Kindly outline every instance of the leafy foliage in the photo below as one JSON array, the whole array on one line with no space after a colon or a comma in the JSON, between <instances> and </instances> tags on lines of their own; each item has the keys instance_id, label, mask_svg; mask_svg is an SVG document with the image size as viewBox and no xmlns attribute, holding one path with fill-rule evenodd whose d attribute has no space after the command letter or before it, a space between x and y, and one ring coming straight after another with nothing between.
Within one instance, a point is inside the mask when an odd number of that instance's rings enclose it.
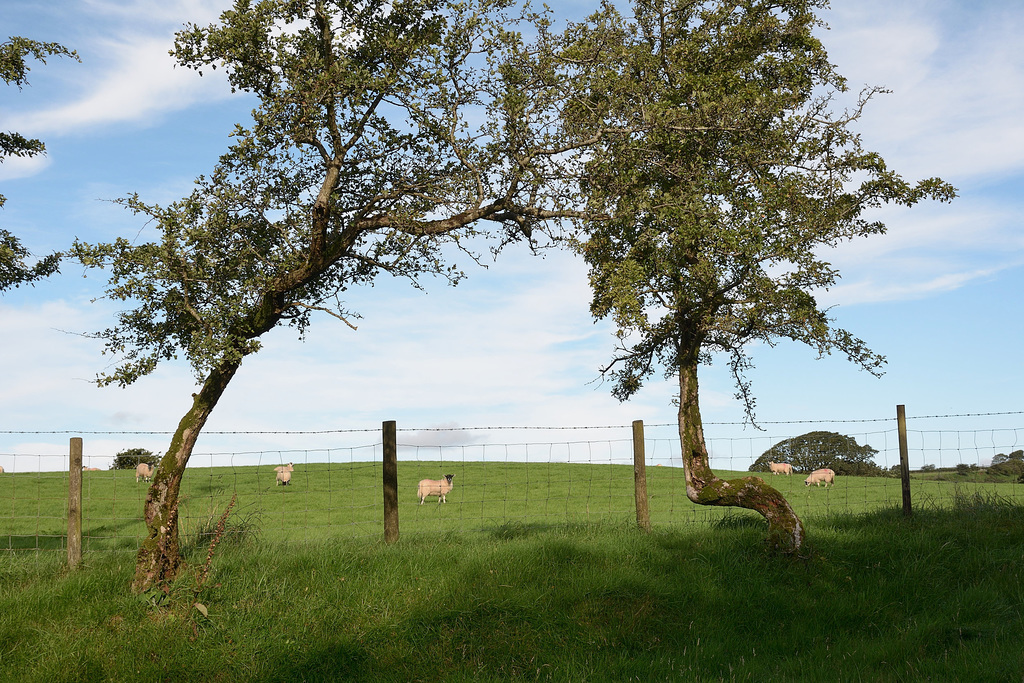
<instances>
[{"instance_id":1,"label":"leafy foliage","mask_svg":"<svg viewBox=\"0 0 1024 683\"><path fill-rule=\"evenodd\" d=\"M138 464L144 463L154 466L158 464L159 460L158 456L147 449L139 448L133 448L121 451L116 455L110 469L113 470L135 470Z\"/></svg>"},{"instance_id":2,"label":"leafy foliage","mask_svg":"<svg viewBox=\"0 0 1024 683\"><path fill-rule=\"evenodd\" d=\"M821 468L830 468L839 475L856 476L885 476L885 471L872 460L878 451L867 444L859 446L854 438L833 432L815 431L781 441L767 450L753 462L749 471L769 472L768 462L787 462L793 465L795 472L809 472Z\"/></svg>"},{"instance_id":3,"label":"leafy foliage","mask_svg":"<svg viewBox=\"0 0 1024 683\"><path fill-rule=\"evenodd\" d=\"M16 287L50 275L58 270L60 254L48 255L30 266L26 262L32 255L21 243L17 237L8 231L0 228L0 292L11 287ZM26 61L26 57L31 57L45 64L47 56L67 56L78 60L77 54L57 43L45 43L21 37L11 37L0 45L0 78L8 85L14 85L20 88L28 84L27 76L30 69ZM30 157L45 153L45 144L37 139L31 139L12 131L0 131L0 164L7 157ZM0 208L5 204L6 198L0 194Z\"/></svg>"},{"instance_id":4,"label":"leafy foliage","mask_svg":"<svg viewBox=\"0 0 1024 683\"><path fill-rule=\"evenodd\" d=\"M716 353L726 354L749 416L755 404L744 374L750 363L744 349L751 342L773 343L779 337L805 342L823 355L837 350L868 371L877 374L885 358L870 351L862 340L839 328L815 296L836 283L840 274L824 257L826 248L856 238L883 233L886 227L868 213L882 204L912 205L925 198L951 200L955 189L935 177L912 185L890 170L879 155L864 149L853 125L878 89L864 90L852 111L833 112L834 100L848 88L813 32L821 25L815 13L827 3L817 0L633 0L633 18L624 17L608 3L585 24L573 27L568 53L582 68L579 89L566 113L578 131L608 130L587 166L584 187L592 214L606 214L610 219L585 222L577 244L590 268L593 316L612 319L618 328L619 348L605 372L614 382L614 395L624 400L637 391L660 364L671 377L683 366L711 363Z\"/></svg>"},{"instance_id":5,"label":"leafy foliage","mask_svg":"<svg viewBox=\"0 0 1024 683\"><path fill-rule=\"evenodd\" d=\"M564 56L577 77L565 110L567 133L583 137L602 132L586 164L581 184L592 219L581 221L575 245L589 266L593 317L614 321L619 345L602 373L612 380L614 396L629 399L658 368L679 381L679 429L688 498L700 504L753 508L769 521L769 546L795 553L803 541L803 526L788 500L759 478L722 481L711 469L700 416L698 368L725 354L748 417L753 422L754 400L747 378L749 344L787 338L810 345L821 355L837 351L869 372L878 373L885 359L835 323L815 297L838 281L839 273L824 257L825 250L847 240L882 233L886 227L868 212L884 204L912 205L925 198L951 200L955 189L935 177L912 185L887 168L880 156L863 148L853 125L877 89L864 90L852 111L834 112L834 99L847 88L815 34L826 0L631 0L632 17L624 17L608 1L584 23L569 28Z\"/></svg>"},{"instance_id":6,"label":"leafy foliage","mask_svg":"<svg viewBox=\"0 0 1024 683\"><path fill-rule=\"evenodd\" d=\"M481 236L480 221L498 226L502 240L531 240L536 222L562 215L563 199L551 181L566 149L548 133L551 100L557 90L541 73L531 73L533 54L511 28L518 23L544 22L534 15L514 13L503 0L449 3L444 0L275 2L239 0L212 26L189 25L177 34L173 55L186 68L225 70L232 88L259 97L250 127L236 126L233 143L209 177L200 177L192 194L166 207L148 204L135 194L121 200L126 207L153 220L158 239L142 243L120 238L108 244L75 243L74 254L85 266L111 268L107 297L129 304L114 327L97 334L120 362L98 382L126 385L151 372L162 361L184 354L201 380L214 369L258 351L260 335L279 325L295 326L301 336L316 311L330 314L352 326L358 315L343 303L345 292L385 274L410 279L417 287L422 277L438 277L457 283L463 272L444 261L446 250L465 249L469 239Z\"/></svg>"}]
</instances>

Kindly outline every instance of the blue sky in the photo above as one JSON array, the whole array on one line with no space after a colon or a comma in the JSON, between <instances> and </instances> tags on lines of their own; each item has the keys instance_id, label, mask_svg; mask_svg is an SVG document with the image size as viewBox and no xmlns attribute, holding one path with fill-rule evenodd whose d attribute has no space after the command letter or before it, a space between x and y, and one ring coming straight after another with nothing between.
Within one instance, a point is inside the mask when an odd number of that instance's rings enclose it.
<instances>
[{"instance_id":1,"label":"blue sky","mask_svg":"<svg viewBox=\"0 0 1024 683\"><path fill-rule=\"evenodd\" d=\"M910 416L1021 412L1024 267L1024 93L1024 6L1015 0L836 2L821 37L854 91L869 83L893 90L871 104L859 127L866 144L909 180L938 175L960 188L956 202L882 211L889 234L842 246L828 255L844 274L839 286L821 295L840 323L889 359L885 376L878 380L836 356L818 360L810 349L791 343L753 349L753 386L764 433L733 424L744 419L728 374L720 364L701 370L702 402L708 437L740 438L798 434L816 427L851 433L889 428L875 423L834 424L829 421L889 419L901 402ZM400 429L440 427L625 425L638 418L649 424L673 424L673 382L656 378L628 404L615 401L597 371L609 359L614 342L609 325L591 320L585 266L566 253L548 253L543 259L512 249L486 269L469 268L469 278L453 290L432 282L424 293L390 281L354 294L350 304L364 315L357 332L326 316L315 323L305 344L286 329L268 335L264 351L246 361L206 428L210 431L378 429L382 420L396 419ZM8 199L0 221L38 255L64 248L76 237L92 242L140 234L145 224L108 201L136 191L148 202L167 203L189 192L194 177L210 171L235 122L245 122L253 101L231 94L220 76L176 68L166 51L183 22L209 23L230 3L220 0L5 0L0 6L2 33L60 42L80 53L82 63L60 58L33 65L26 89L6 88L0 94L0 128L44 139L48 156L30 161L7 159L0 167L0 190ZM112 325L114 308L99 300L105 280L69 264L52 280L0 296L0 431L171 431L189 405L194 379L185 364L168 364L130 388L97 388L88 381L107 365L99 343L78 335ZM212 436L202 438L197 451L317 447L339 437L287 435ZM0 434L0 466L4 453L65 453L67 434ZM1024 428L1024 414L911 422L914 428L957 430ZM87 452L110 453L129 447L166 448L166 436L104 434L87 436ZM556 16L580 17L597 3L557 3ZM443 438L481 440L487 435L454 433ZM409 440L432 435L405 433Z\"/></svg>"}]
</instances>

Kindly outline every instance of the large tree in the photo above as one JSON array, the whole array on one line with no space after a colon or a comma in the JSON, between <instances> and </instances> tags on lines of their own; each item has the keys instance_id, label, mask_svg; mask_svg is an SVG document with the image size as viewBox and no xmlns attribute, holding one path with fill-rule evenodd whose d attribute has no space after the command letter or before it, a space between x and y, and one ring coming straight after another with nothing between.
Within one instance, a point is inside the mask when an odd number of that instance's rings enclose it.
<instances>
[{"instance_id":1,"label":"large tree","mask_svg":"<svg viewBox=\"0 0 1024 683\"><path fill-rule=\"evenodd\" d=\"M767 472L771 462L792 464L796 472L811 472L816 469L831 468L839 475L860 476L882 476L883 470L872 460L878 451L869 445L858 445L854 438L834 432L816 431L780 441L767 450L752 463L749 470Z\"/></svg>"},{"instance_id":2,"label":"large tree","mask_svg":"<svg viewBox=\"0 0 1024 683\"><path fill-rule=\"evenodd\" d=\"M937 178L910 184L888 168L880 156L864 149L853 125L875 90L864 91L849 110L835 112L835 101L847 88L815 34L825 0L632 0L632 17L625 17L609 4L568 33L567 63L576 66L580 94L567 110L568 131L580 136L601 128L615 131L592 153L583 182L592 214L608 214L609 220L583 222L578 246L590 269L593 316L613 319L620 339L613 359L603 371L614 383L613 394L625 401L660 367L678 382L678 421L688 498L697 503L752 508L767 518L771 547L794 552L803 544L803 524L783 496L756 476L724 481L710 469L699 407L698 368L716 358L727 358L751 420L754 402L745 374L750 362L745 349L752 341L772 345L781 337L806 343L822 354L838 351L869 372L877 373L884 360L853 335L839 327L814 297L838 281L839 273L825 258L827 248L848 240L885 232L868 210L887 203L911 205L925 198L952 199L955 190Z\"/></svg>"},{"instance_id":3,"label":"large tree","mask_svg":"<svg viewBox=\"0 0 1024 683\"><path fill-rule=\"evenodd\" d=\"M29 265L27 261L33 256L16 236L7 230L0 228L0 292L50 275L58 270L60 254L51 254ZM30 57L44 64L49 56L66 56L78 60L77 54L62 45L52 42L43 42L15 36L0 44L0 77L6 85L15 85L20 89L28 84L29 67L26 59ZM30 157L45 154L45 145L40 139L28 138L15 131L0 131L0 164L8 157ZM5 204L6 198L0 194L0 208Z\"/></svg>"},{"instance_id":4,"label":"large tree","mask_svg":"<svg viewBox=\"0 0 1024 683\"><path fill-rule=\"evenodd\" d=\"M166 207L147 204L135 195L122 201L154 222L159 238L151 242L76 243L74 254L87 266L110 266L107 298L127 302L116 326L98 334L119 362L97 382L127 385L152 371L159 362L183 353L201 385L174 434L147 495L144 515L149 532L138 553L133 589L141 591L174 578L180 566L176 515L179 489L187 461L203 427L243 360L260 349L260 336L280 325L295 326L300 336L318 310L351 324L353 315L342 302L345 291L385 273L408 278L435 276L456 280L461 274L442 257L491 225L498 233L489 244L530 238L537 223L563 215L558 166L570 160L550 134L555 120L550 105L559 91L541 67L545 57L513 31L524 21L544 35L545 21L498 0L451 2L444 0L239 0L211 26L190 25L177 34L173 53L180 64L196 69L224 69L233 88L254 94L258 100L251 125L235 129L234 142L209 177L200 178L192 194Z\"/></svg>"}]
</instances>

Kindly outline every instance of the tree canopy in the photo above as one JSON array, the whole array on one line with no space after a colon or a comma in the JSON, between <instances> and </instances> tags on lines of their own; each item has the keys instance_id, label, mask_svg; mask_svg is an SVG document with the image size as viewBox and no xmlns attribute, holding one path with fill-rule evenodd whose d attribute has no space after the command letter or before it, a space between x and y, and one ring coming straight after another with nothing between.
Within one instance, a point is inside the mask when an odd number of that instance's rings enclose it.
<instances>
[{"instance_id":1,"label":"tree canopy","mask_svg":"<svg viewBox=\"0 0 1024 683\"><path fill-rule=\"evenodd\" d=\"M537 240L536 227L549 219L572 215L558 168L572 159L571 147L554 136L557 119L551 104L561 92L546 66L546 20L503 0L386 0L238 1L211 26L188 25L177 34L173 54L181 65L198 70L224 69L232 88L258 97L251 125L235 128L234 141L208 177L200 177L192 194L167 206L153 205L134 195L121 200L128 208L152 220L158 236L153 241L76 242L73 253L85 266L109 268L108 298L126 303L116 326L96 334L116 360L112 371L96 378L100 384L131 384L180 353L188 360L202 386L176 432L150 489L145 515L151 533L140 550L135 585L138 591L175 576L179 562L174 505L184 468L201 429L245 357L258 351L262 334L286 324L303 333L317 311L352 325L357 313L346 309L344 293L386 274L411 280L434 276L457 282L462 272L445 260L445 249L466 249L466 239L485 235L495 244ZM541 39L531 46L516 30L527 25Z\"/></svg>"},{"instance_id":2,"label":"tree canopy","mask_svg":"<svg viewBox=\"0 0 1024 683\"><path fill-rule=\"evenodd\" d=\"M30 265L26 262L33 256L16 236L7 230L0 228L0 292L51 275L59 269L60 254L48 255ZM44 64L48 56L67 56L77 60L78 54L57 43L38 41L15 36L0 44L0 77L6 85L14 85L20 89L27 84L30 68L26 59L30 57ZM8 157L30 157L45 154L45 145L41 140L29 138L15 131L0 131L0 164ZM5 204L6 198L0 194L0 208Z\"/></svg>"},{"instance_id":3,"label":"tree canopy","mask_svg":"<svg viewBox=\"0 0 1024 683\"><path fill-rule=\"evenodd\" d=\"M155 466L159 461L159 456L148 450L143 448L135 447L137 448L126 449L117 453L110 467L111 470L118 470L123 469L134 470L138 465L143 463Z\"/></svg>"},{"instance_id":4,"label":"tree canopy","mask_svg":"<svg viewBox=\"0 0 1024 683\"><path fill-rule=\"evenodd\" d=\"M809 472L822 468L830 468L839 475L858 476L882 476L885 472L872 460L878 451L869 445L858 445L854 438L834 432L824 431L815 431L781 441L764 452L750 467L750 471L768 472L768 462L780 463L784 462L793 465L795 472Z\"/></svg>"},{"instance_id":5,"label":"tree canopy","mask_svg":"<svg viewBox=\"0 0 1024 683\"><path fill-rule=\"evenodd\" d=\"M751 365L746 348L756 341L772 346L782 337L808 344L821 355L838 352L869 372L878 373L885 359L838 325L816 297L837 282L840 272L826 260L829 247L886 231L870 210L885 204L911 205L925 199L951 200L955 189L936 177L910 184L890 169L879 155L864 148L854 125L877 89L865 90L851 109L836 111L836 100L848 88L816 36L825 0L633 0L627 17L609 3L568 33L567 59L578 67L579 85L566 109L568 129L582 135L598 129L607 131L588 162L582 183L591 215L606 214L607 220L582 221L577 247L589 266L593 316L615 322L619 343L604 372L619 399L629 399L659 368L679 381L679 425L689 497L699 503L751 507L768 516L771 536L782 546L798 547L803 527L775 490L750 478L724 483L708 467L699 407L697 367L726 357L748 415L753 419L755 401L745 374Z\"/></svg>"}]
</instances>

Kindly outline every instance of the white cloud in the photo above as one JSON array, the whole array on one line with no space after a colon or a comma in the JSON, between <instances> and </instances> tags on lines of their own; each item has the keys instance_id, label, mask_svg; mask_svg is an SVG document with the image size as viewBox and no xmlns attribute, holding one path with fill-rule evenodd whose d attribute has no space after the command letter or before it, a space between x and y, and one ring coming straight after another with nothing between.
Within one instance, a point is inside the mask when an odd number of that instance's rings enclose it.
<instances>
[{"instance_id":1,"label":"white cloud","mask_svg":"<svg viewBox=\"0 0 1024 683\"><path fill-rule=\"evenodd\" d=\"M901 5L867 2L843 5L828 14L834 30L822 36L833 60L855 91L862 85L881 85L894 92L878 97L867 109L861 126L867 148L880 150L893 167L910 178L938 175L955 182L975 177L1024 169L1024 86L1024 49L1017 37L1021 24L1019 12L1005 16L978 6L966 11L932 3L908 3Z\"/></svg>"},{"instance_id":2,"label":"white cloud","mask_svg":"<svg viewBox=\"0 0 1024 683\"><path fill-rule=\"evenodd\" d=\"M168 38L162 37L136 37L126 42L108 42L102 50L113 63L88 81L84 94L73 102L39 111L25 112L7 119L3 124L9 128L40 136L71 134L91 127L124 123L143 125L171 111L187 108L199 102L225 97L229 90L219 76L201 78L193 71L175 66L173 58L168 55Z\"/></svg>"},{"instance_id":3,"label":"white cloud","mask_svg":"<svg viewBox=\"0 0 1024 683\"><path fill-rule=\"evenodd\" d=\"M62 85L41 104L36 96L14 99L10 112L0 120L0 127L35 136L75 134L97 127L124 124L147 126L171 112L184 109L199 103L227 98L231 93L221 72L205 72L202 77L192 70L177 66L168 51L173 47L174 34L186 22L204 24L214 19L229 3L223 1L182 0L158 3L146 1L118 2L96 0L83 7L69 3L63 20L90 26L94 29L70 46L78 51L82 58L81 64L65 60L51 62L41 74L52 79L62 75Z\"/></svg>"},{"instance_id":4,"label":"white cloud","mask_svg":"<svg viewBox=\"0 0 1024 683\"><path fill-rule=\"evenodd\" d=\"M51 164L51 159L44 154L30 157L5 157L0 165L0 181L4 181L27 177L34 175L42 171Z\"/></svg>"},{"instance_id":5,"label":"white cloud","mask_svg":"<svg viewBox=\"0 0 1024 683\"><path fill-rule=\"evenodd\" d=\"M186 22L201 25L207 24L215 20L220 13L232 5L231 0L171 0L154 3L150 0L85 0L90 12L99 13L121 20L127 25L139 26L146 23L160 28L167 25L180 26Z\"/></svg>"},{"instance_id":6,"label":"white cloud","mask_svg":"<svg viewBox=\"0 0 1024 683\"><path fill-rule=\"evenodd\" d=\"M947 273L924 280L917 279L908 281L902 281L893 279L881 280L866 278L852 284L840 284L817 298L823 305L875 303L889 301L903 301L924 298L928 296L957 289L968 283L995 275L1000 269L983 269L975 271Z\"/></svg>"},{"instance_id":7,"label":"white cloud","mask_svg":"<svg viewBox=\"0 0 1024 683\"><path fill-rule=\"evenodd\" d=\"M819 300L826 305L919 299L932 294L949 291L989 278L999 272L1024 265L1024 231L1020 230L1018 217L1004 201L969 196L949 204L927 204L909 209L893 207L876 212L876 216L888 226L888 233L851 241L831 250L821 250L820 255L839 269L843 279L834 288L819 295Z\"/></svg>"}]
</instances>

